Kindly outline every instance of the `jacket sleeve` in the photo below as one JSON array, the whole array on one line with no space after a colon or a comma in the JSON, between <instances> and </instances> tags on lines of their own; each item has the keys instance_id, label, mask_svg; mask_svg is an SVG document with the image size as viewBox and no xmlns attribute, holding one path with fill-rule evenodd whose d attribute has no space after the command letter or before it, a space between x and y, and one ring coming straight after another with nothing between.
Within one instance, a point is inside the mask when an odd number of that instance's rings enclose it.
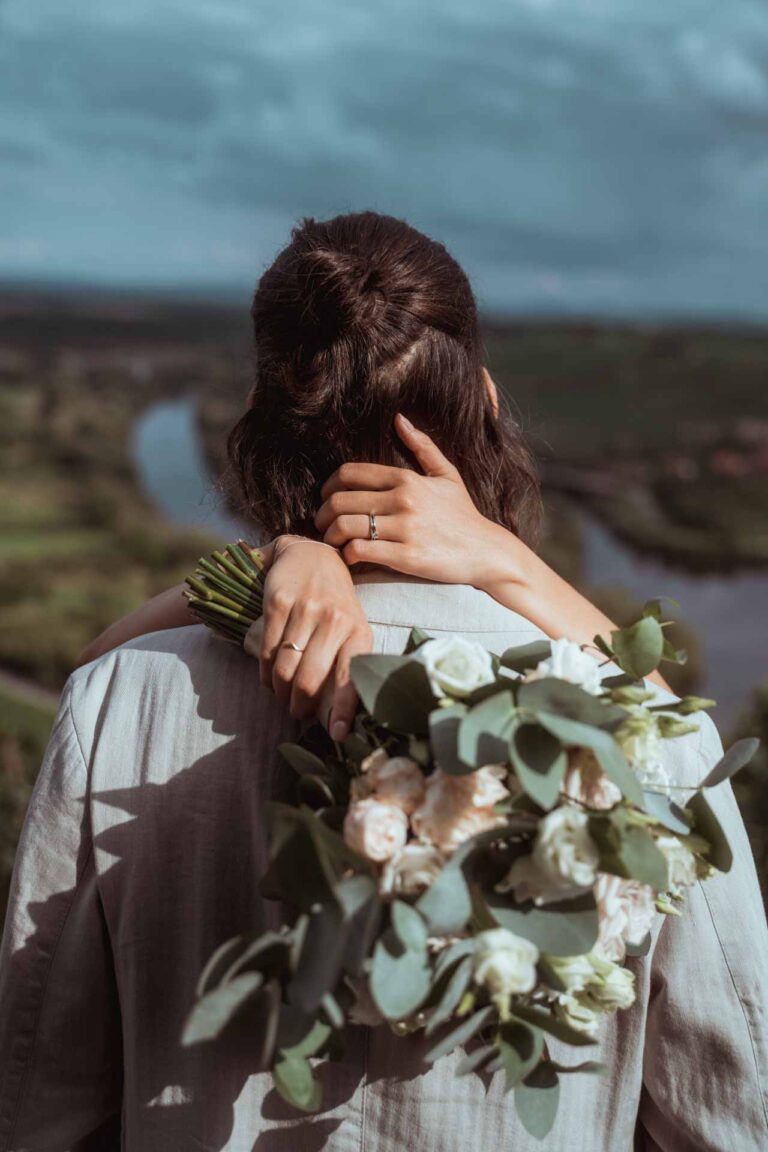
<instances>
[{"instance_id":1,"label":"jacket sleeve","mask_svg":"<svg viewBox=\"0 0 768 1152\"><path fill-rule=\"evenodd\" d=\"M121 1029L111 953L99 896L89 820L88 771L73 720L70 681L64 693L27 814L17 854L0 957L0 1152L73 1152L94 1148L119 1148L119 1118L122 1092Z\"/></svg>"},{"instance_id":2,"label":"jacket sleeve","mask_svg":"<svg viewBox=\"0 0 768 1152\"><path fill-rule=\"evenodd\" d=\"M734 850L732 869L690 889L680 917L667 917L661 931L652 966L642 1094L639 1119L648 1152L763 1152L768 1145L768 935L760 891L748 838L730 783L726 782L708 792L708 799ZM700 745L700 780L723 752L714 724L707 719Z\"/></svg>"}]
</instances>

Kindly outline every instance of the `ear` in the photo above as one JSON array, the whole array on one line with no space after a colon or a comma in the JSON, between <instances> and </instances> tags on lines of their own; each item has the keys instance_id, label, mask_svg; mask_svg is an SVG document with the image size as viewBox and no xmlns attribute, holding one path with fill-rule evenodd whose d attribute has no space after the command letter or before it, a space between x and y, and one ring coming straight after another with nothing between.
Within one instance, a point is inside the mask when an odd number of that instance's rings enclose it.
<instances>
[{"instance_id":1,"label":"ear","mask_svg":"<svg viewBox=\"0 0 768 1152\"><path fill-rule=\"evenodd\" d=\"M483 365L482 372L484 384L493 410L494 416L498 416L499 408L498 394L496 385L487 369Z\"/></svg>"}]
</instances>

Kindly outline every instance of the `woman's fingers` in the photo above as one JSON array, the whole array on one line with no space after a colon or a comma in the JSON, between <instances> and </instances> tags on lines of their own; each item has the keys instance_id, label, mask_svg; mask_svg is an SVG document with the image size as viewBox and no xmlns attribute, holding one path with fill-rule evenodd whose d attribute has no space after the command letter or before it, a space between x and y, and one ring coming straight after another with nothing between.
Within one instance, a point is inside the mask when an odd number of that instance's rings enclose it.
<instances>
[{"instance_id":1,"label":"woman's fingers","mask_svg":"<svg viewBox=\"0 0 768 1152\"><path fill-rule=\"evenodd\" d=\"M349 462L341 465L328 479L323 486L320 494L325 502L332 493L348 489L357 489L383 491L396 486L404 470L396 467L370 463Z\"/></svg>"},{"instance_id":2,"label":"woman's fingers","mask_svg":"<svg viewBox=\"0 0 768 1152\"><path fill-rule=\"evenodd\" d=\"M349 631L349 622L338 620L331 613L320 621L311 636L293 674L290 689L290 712L296 719L306 719L316 714L323 686L331 674L340 648Z\"/></svg>"},{"instance_id":3,"label":"woman's fingers","mask_svg":"<svg viewBox=\"0 0 768 1152\"><path fill-rule=\"evenodd\" d=\"M257 637L259 642L258 651L261 684L271 688L273 681L273 663L278 651L278 647L283 637L291 611L292 605L290 597L279 592L267 597L260 632L256 631L254 625L245 638L248 643L253 631L252 645L254 648Z\"/></svg>"},{"instance_id":4,"label":"woman's fingers","mask_svg":"<svg viewBox=\"0 0 768 1152\"><path fill-rule=\"evenodd\" d=\"M401 440L411 451L427 476L440 477L454 479L459 475L457 470L427 434L417 429L402 413L398 413L395 419L396 430Z\"/></svg>"},{"instance_id":5,"label":"woman's fingers","mask_svg":"<svg viewBox=\"0 0 768 1152\"><path fill-rule=\"evenodd\" d=\"M415 561L410 546L398 542L381 539L374 541L364 539L354 538L341 548L342 557L348 566L358 563L370 563L387 567L402 573L411 573Z\"/></svg>"},{"instance_id":6,"label":"woman's fingers","mask_svg":"<svg viewBox=\"0 0 768 1152\"><path fill-rule=\"evenodd\" d=\"M371 539L371 526L369 517L361 515L342 515L332 523L325 533L323 538L324 542L337 548L341 548L352 539ZM378 540L398 541L403 539L403 526L399 517L395 516L376 516L375 521Z\"/></svg>"},{"instance_id":7,"label":"woman's fingers","mask_svg":"<svg viewBox=\"0 0 768 1152\"><path fill-rule=\"evenodd\" d=\"M328 728L331 738L339 742L345 739L349 733L357 710L358 696L350 677L350 664L353 656L367 653L372 650L372 635L370 627L357 628L338 652L335 670L335 684L328 724Z\"/></svg>"},{"instance_id":8,"label":"woman's fingers","mask_svg":"<svg viewBox=\"0 0 768 1152\"><path fill-rule=\"evenodd\" d=\"M294 605L287 620L283 633L273 652L271 663L271 686L277 698L287 702L291 696L293 682L302 661L311 644L316 628L316 622L306 619L301 606Z\"/></svg>"},{"instance_id":9,"label":"woman's fingers","mask_svg":"<svg viewBox=\"0 0 768 1152\"><path fill-rule=\"evenodd\" d=\"M397 489L391 489L386 491L352 490L344 489L331 494L322 504L315 516L315 527L324 533L338 517L352 515L363 515L367 518L369 513L381 516L395 512L400 508L402 501Z\"/></svg>"}]
</instances>

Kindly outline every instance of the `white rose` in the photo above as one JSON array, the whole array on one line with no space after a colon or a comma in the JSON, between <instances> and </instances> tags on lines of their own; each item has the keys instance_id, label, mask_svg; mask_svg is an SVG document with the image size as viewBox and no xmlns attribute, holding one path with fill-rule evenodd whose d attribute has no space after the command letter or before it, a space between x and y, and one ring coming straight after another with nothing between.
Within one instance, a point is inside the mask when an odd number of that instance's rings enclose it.
<instances>
[{"instance_id":1,"label":"white rose","mask_svg":"<svg viewBox=\"0 0 768 1152\"><path fill-rule=\"evenodd\" d=\"M584 748L575 748L568 751L568 765L561 790L563 794L576 803L597 810L606 810L612 808L622 800L622 792L605 774L592 751Z\"/></svg>"},{"instance_id":2,"label":"white rose","mask_svg":"<svg viewBox=\"0 0 768 1152\"><path fill-rule=\"evenodd\" d=\"M526 673L524 679L528 681L551 677L561 679L577 685L593 695L599 694L602 689L599 667L596 660L577 643L564 638L552 640L550 657L539 663L534 671Z\"/></svg>"},{"instance_id":3,"label":"white rose","mask_svg":"<svg viewBox=\"0 0 768 1152\"><path fill-rule=\"evenodd\" d=\"M450 776L437 767L427 778L423 803L411 814L411 827L420 841L435 845L445 852L451 852L467 839L479 832L504 823L504 817L494 811L493 804L509 795L502 778L507 773L503 766L491 765L460 776Z\"/></svg>"},{"instance_id":4,"label":"white rose","mask_svg":"<svg viewBox=\"0 0 768 1152\"><path fill-rule=\"evenodd\" d=\"M582 990L594 976L594 969L588 954L561 957L557 956L547 956L547 963L565 986L566 992L571 994Z\"/></svg>"},{"instance_id":5,"label":"white rose","mask_svg":"<svg viewBox=\"0 0 768 1152\"><path fill-rule=\"evenodd\" d=\"M583 812L567 804L548 813L540 822L533 850L530 856L522 857L514 861L506 877L495 886L497 891L504 892L514 889L515 899L519 902L530 900L539 905L576 896L589 890L595 882L599 860L599 853L588 832L588 816Z\"/></svg>"},{"instance_id":6,"label":"white rose","mask_svg":"<svg viewBox=\"0 0 768 1152\"><path fill-rule=\"evenodd\" d=\"M408 818L400 807L378 801L372 797L354 801L349 808L344 819L343 832L344 840L356 851L372 861L381 862L386 861L405 845L408 833Z\"/></svg>"},{"instance_id":7,"label":"white rose","mask_svg":"<svg viewBox=\"0 0 768 1152\"><path fill-rule=\"evenodd\" d=\"M663 740L659 733L655 716L641 705L633 705L628 709L630 715L616 732L615 736L643 786L666 790L670 784L670 779L663 760Z\"/></svg>"},{"instance_id":8,"label":"white rose","mask_svg":"<svg viewBox=\"0 0 768 1152\"><path fill-rule=\"evenodd\" d=\"M510 995L530 992L535 986L537 980L536 963L539 957L539 952L535 945L504 928L497 928L481 932L475 939L474 980L488 990L503 1019L507 1015Z\"/></svg>"},{"instance_id":9,"label":"white rose","mask_svg":"<svg viewBox=\"0 0 768 1152\"><path fill-rule=\"evenodd\" d=\"M460 698L470 695L475 689L494 681L494 676L491 655L481 644L457 636L447 636L442 638L427 640L413 655L425 665L432 689L436 696Z\"/></svg>"},{"instance_id":10,"label":"white rose","mask_svg":"<svg viewBox=\"0 0 768 1152\"><path fill-rule=\"evenodd\" d=\"M383 895L415 895L427 888L437 879L445 861L443 853L434 846L411 841L385 863L381 876L380 890Z\"/></svg>"},{"instance_id":11,"label":"white rose","mask_svg":"<svg viewBox=\"0 0 768 1152\"><path fill-rule=\"evenodd\" d=\"M576 1030L596 1040L599 1026L599 1017L593 1010L581 1003L577 997L568 993L564 993L558 996L554 1004L554 1012L555 1016Z\"/></svg>"},{"instance_id":12,"label":"white rose","mask_svg":"<svg viewBox=\"0 0 768 1152\"><path fill-rule=\"evenodd\" d=\"M594 892L598 907L599 921L599 936L596 949L609 960L620 961L625 957L627 943L639 944L650 930L653 922L655 910L655 895L653 889L642 883L603 873L599 875L594 888Z\"/></svg>"},{"instance_id":13,"label":"white rose","mask_svg":"<svg viewBox=\"0 0 768 1152\"><path fill-rule=\"evenodd\" d=\"M401 807L406 814L410 814L419 804L423 797L425 785L425 776L418 764L408 757L401 756L389 758L378 759L369 766L366 778L373 793L377 799Z\"/></svg>"},{"instance_id":14,"label":"white rose","mask_svg":"<svg viewBox=\"0 0 768 1152\"><path fill-rule=\"evenodd\" d=\"M683 888L693 885L697 879L697 865L695 855L675 835L665 836L656 838L656 845L662 852L666 858L668 869L668 883L670 891L675 894L679 894Z\"/></svg>"},{"instance_id":15,"label":"white rose","mask_svg":"<svg viewBox=\"0 0 768 1152\"><path fill-rule=\"evenodd\" d=\"M635 1002L635 979L633 973L627 969L593 952L590 957L594 970L593 978L575 995L578 1001L595 1012L611 1013L617 1010L630 1007Z\"/></svg>"}]
</instances>

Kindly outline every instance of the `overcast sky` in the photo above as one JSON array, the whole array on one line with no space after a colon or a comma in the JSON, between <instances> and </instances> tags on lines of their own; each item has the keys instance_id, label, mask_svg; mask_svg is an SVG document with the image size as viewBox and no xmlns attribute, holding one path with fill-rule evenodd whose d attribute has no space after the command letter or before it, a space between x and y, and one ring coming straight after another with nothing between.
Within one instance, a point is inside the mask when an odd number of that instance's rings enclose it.
<instances>
[{"instance_id":1,"label":"overcast sky","mask_svg":"<svg viewBox=\"0 0 768 1152\"><path fill-rule=\"evenodd\" d=\"M160 0L0 0L0 277L249 290L299 217L373 207L399 215L446 242L471 275L482 305L493 311L767 317L768 300L768 3L764 0L162 0Z\"/></svg>"}]
</instances>

